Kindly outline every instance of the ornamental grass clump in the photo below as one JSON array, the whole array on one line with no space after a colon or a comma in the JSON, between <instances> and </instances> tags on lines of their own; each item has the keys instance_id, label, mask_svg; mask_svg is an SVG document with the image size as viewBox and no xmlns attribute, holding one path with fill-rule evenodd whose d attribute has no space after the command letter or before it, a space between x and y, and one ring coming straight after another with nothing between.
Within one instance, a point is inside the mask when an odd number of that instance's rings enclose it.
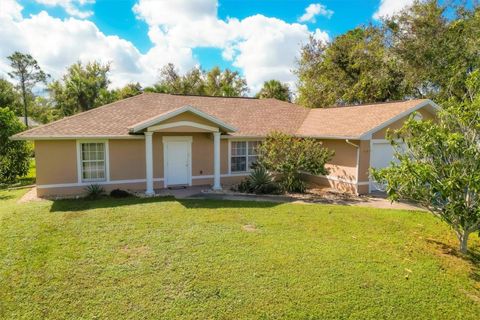
<instances>
[{"instance_id":1,"label":"ornamental grass clump","mask_svg":"<svg viewBox=\"0 0 480 320\"><path fill-rule=\"evenodd\" d=\"M278 184L274 180L272 174L267 171L264 167L260 166L256 166L247 178L242 181L238 187L239 191L243 192L259 194L277 194L280 192L280 188Z\"/></svg>"}]
</instances>

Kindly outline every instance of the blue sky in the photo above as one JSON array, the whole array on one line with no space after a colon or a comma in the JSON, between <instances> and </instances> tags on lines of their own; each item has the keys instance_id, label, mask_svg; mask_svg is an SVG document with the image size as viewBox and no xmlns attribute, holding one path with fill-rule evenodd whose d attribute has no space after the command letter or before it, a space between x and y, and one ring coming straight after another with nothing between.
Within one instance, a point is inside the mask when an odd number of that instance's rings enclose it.
<instances>
[{"instance_id":1,"label":"blue sky","mask_svg":"<svg viewBox=\"0 0 480 320\"><path fill-rule=\"evenodd\" d=\"M0 76L5 75L9 68L4 58L14 50L32 53L46 71L57 77L61 76L67 66L78 60L85 61L98 60L112 63L112 86L119 86L135 80L147 86L158 78L158 69L172 61L182 73L197 64L206 69L216 66L238 70L245 76L252 91L257 90L266 79L275 78L294 85L296 79L292 72L301 45L307 41L309 34L328 42L340 34L361 24L378 23L378 16L391 14L409 4L413 0L330 0L314 1L292 0L177 0L173 1L161 0L0 0L0 30L4 30L0 42Z\"/></svg>"}]
</instances>

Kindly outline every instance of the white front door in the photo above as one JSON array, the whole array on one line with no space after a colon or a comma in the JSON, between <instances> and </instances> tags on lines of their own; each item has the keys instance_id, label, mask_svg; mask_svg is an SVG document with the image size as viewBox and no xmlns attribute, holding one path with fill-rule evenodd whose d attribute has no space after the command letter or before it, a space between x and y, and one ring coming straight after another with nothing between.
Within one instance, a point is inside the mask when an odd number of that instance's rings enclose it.
<instances>
[{"instance_id":1,"label":"white front door","mask_svg":"<svg viewBox=\"0 0 480 320\"><path fill-rule=\"evenodd\" d=\"M164 145L165 165L164 167L165 171L165 186L176 185L191 185L191 142L187 140L177 140L173 139L165 141Z\"/></svg>"}]
</instances>

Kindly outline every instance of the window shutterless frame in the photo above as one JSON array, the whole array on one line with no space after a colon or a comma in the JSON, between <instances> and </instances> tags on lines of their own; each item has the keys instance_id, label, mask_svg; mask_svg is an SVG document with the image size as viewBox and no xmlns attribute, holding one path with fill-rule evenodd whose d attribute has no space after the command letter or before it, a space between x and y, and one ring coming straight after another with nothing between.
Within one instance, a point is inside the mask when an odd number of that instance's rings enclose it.
<instances>
[{"instance_id":1,"label":"window shutterless frame","mask_svg":"<svg viewBox=\"0 0 480 320\"><path fill-rule=\"evenodd\" d=\"M257 158L257 150L258 144L262 142L258 140L233 140L229 142L229 168L231 173L236 173L247 172L251 170L252 164L256 162Z\"/></svg>"},{"instance_id":2,"label":"window shutterless frame","mask_svg":"<svg viewBox=\"0 0 480 320\"><path fill-rule=\"evenodd\" d=\"M95 140L77 140L77 173L78 183L110 182L109 161L109 147L108 140Z\"/></svg>"}]
</instances>

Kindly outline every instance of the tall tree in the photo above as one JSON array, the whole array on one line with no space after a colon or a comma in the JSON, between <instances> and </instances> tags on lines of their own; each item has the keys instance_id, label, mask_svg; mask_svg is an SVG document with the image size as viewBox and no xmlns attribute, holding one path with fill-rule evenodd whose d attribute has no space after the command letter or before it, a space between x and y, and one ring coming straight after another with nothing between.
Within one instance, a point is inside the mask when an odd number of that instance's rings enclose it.
<instances>
[{"instance_id":1,"label":"tall tree","mask_svg":"<svg viewBox=\"0 0 480 320\"><path fill-rule=\"evenodd\" d=\"M264 82L262 89L257 93L256 97L261 98L274 98L279 100L286 101L290 102L292 95L288 84L275 80L270 80Z\"/></svg>"},{"instance_id":2,"label":"tall tree","mask_svg":"<svg viewBox=\"0 0 480 320\"><path fill-rule=\"evenodd\" d=\"M138 83L130 83L122 87L117 89L107 90L102 90L96 102L97 105L104 105L119 100L125 99L142 93L143 91L142 86Z\"/></svg>"},{"instance_id":3,"label":"tall tree","mask_svg":"<svg viewBox=\"0 0 480 320\"><path fill-rule=\"evenodd\" d=\"M480 67L480 56L477 51L480 46L480 17L478 5L474 4L471 10L463 4L452 5L450 1L442 5L436 0L417 1L410 7L384 21L384 28L388 43L392 46L394 54L402 61L408 82L413 83L414 95L444 100L454 97L460 102L467 91L465 84L470 73Z\"/></svg>"},{"instance_id":4,"label":"tall tree","mask_svg":"<svg viewBox=\"0 0 480 320\"><path fill-rule=\"evenodd\" d=\"M299 79L299 102L308 107L324 107L336 104L355 104L393 100L403 98L408 90L408 85L405 81L405 77L400 63L392 54L390 50L385 44L385 37L381 30L373 26L356 28L336 38L332 42L327 44L312 37L309 43L302 48L301 55L296 72Z\"/></svg>"},{"instance_id":5,"label":"tall tree","mask_svg":"<svg viewBox=\"0 0 480 320\"><path fill-rule=\"evenodd\" d=\"M206 73L205 78L205 94L212 96L223 96L227 97L236 96L244 96L248 91L246 80L236 71L232 71L227 69L222 72L219 67L215 67Z\"/></svg>"},{"instance_id":6,"label":"tall tree","mask_svg":"<svg viewBox=\"0 0 480 320\"><path fill-rule=\"evenodd\" d=\"M123 99L135 96L142 93L143 91L142 86L138 82L136 83L130 83L121 88L113 91L115 91L118 98L119 99Z\"/></svg>"},{"instance_id":7,"label":"tall tree","mask_svg":"<svg viewBox=\"0 0 480 320\"><path fill-rule=\"evenodd\" d=\"M42 124L45 124L51 122L60 118L59 110L54 107L52 101L46 97L38 96L31 104L29 112L32 118Z\"/></svg>"},{"instance_id":8,"label":"tall tree","mask_svg":"<svg viewBox=\"0 0 480 320\"><path fill-rule=\"evenodd\" d=\"M34 86L39 83L46 83L47 78L49 75L42 71L36 60L29 54L24 54L17 51L8 57L12 71L8 73L9 76L17 81L22 94L23 105L24 109L24 120L27 127L28 127L28 95L32 93L31 91Z\"/></svg>"},{"instance_id":9,"label":"tall tree","mask_svg":"<svg viewBox=\"0 0 480 320\"><path fill-rule=\"evenodd\" d=\"M303 47L296 72L299 79L299 102L308 107L320 107L335 104L352 104L418 97L430 98L439 101L447 101L453 98L460 103L468 90L465 84L468 77L473 71L480 68L480 56L477 51L480 46L480 8L477 2L468 7L462 2L447 1L440 4L438 0L417 1L399 13L385 19L378 26L360 27L350 31L327 44L313 39Z\"/></svg>"},{"instance_id":10,"label":"tall tree","mask_svg":"<svg viewBox=\"0 0 480 320\"><path fill-rule=\"evenodd\" d=\"M146 92L152 92L178 94L191 94L200 95L204 94L204 88L203 73L201 69L197 67L193 68L184 75L180 75L174 64L170 63L160 69L159 80L153 87L144 88Z\"/></svg>"},{"instance_id":11,"label":"tall tree","mask_svg":"<svg viewBox=\"0 0 480 320\"><path fill-rule=\"evenodd\" d=\"M49 90L52 98L55 102L56 107L60 110L63 115L70 115L82 111L86 111L101 105L101 101L99 98L103 92L108 90L108 86L110 82L108 75L110 68L110 64L103 64L96 62L89 62L84 66L80 61L70 66L61 81L55 81L49 85Z\"/></svg>"},{"instance_id":12,"label":"tall tree","mask_svg":"<svg viewBox=\"0 0 480 320\"><path fill-rule=\"evenodd\" d=\"M183 75L180 74L173 64L169 63L160 70L160 81L153 86L145 88L145 92L153 92L179 94L206 95L213 96L244 96L248 91L246 81L238 72L227 69L223 71L216 67L207 72L204 71L198 67L193 68Z\"/></svg>"}]
</instances>

